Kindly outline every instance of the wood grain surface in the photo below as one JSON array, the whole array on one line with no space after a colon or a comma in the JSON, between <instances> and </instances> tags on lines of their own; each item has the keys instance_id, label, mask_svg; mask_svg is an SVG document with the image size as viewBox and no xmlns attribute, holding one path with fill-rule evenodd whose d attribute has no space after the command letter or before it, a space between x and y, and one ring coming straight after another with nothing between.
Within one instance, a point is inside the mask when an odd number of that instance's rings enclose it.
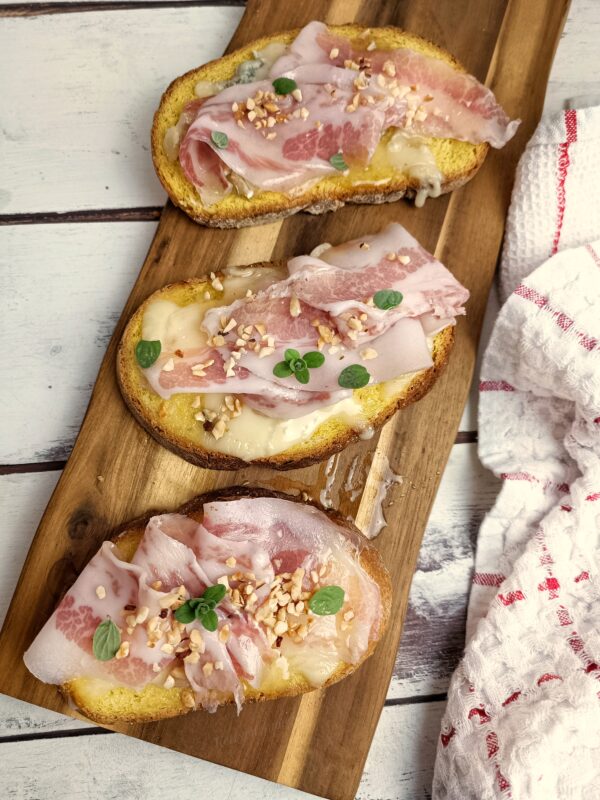
<instances>
[{"instance_id":1,"label":"wood grain surface","mask_svg":"<svg viewBox=\"0 0 600 800\"><path fill-rule=\"evenodd\" d=\"M391 675L419 545L439 479L454 438L471 377L482 316L499 249L515 163L540 114L551 60L568 4L551 0L428 2L326 2L312 0L302 3L250 2L231 46L238 46L262 34L317 18L334 23L355 20L364 24L397 24L438 42L456 54L470 71L493 88L510 115L524 119L518 135L503 151L491 154L476 180L460 191L417 210L403 203L379 207L346 208L320 219L299 215L282 223L236 232L206 230L196 226L168 205L148 256L104 360L78 441L38 530L0 636L1 691L52 709L66 711L55 690L33 680L22 664L21 655L52 610L56 601L114 526L151 508L172 508L202 490L248 480L287 490L305 488L313 494L324 486L325 465L277 476L255 470L217 474L194 468L158 447L130 418L120 401L114 375L115 347L127 317L150 292L165 283L222 266L302 252L324 240L337 242L382 228L389 220L400 220L466 284L472 293L467 320L461 320L452 364L426 399L396 417L376 440L355 446L334 459L331 499L345 513L353 513L360 527L369 528L376 485L370 465L385 455L404 480L391 497L386 532L376 541L395 579L393 621L375 656L357 674L327 691L245 709L239 721L230 709L122 730L139 738L332 798L354 797ZM342 489L350 463L358 455L365 480L363 496L353 502Z\"/></svg>"}]
</instances>

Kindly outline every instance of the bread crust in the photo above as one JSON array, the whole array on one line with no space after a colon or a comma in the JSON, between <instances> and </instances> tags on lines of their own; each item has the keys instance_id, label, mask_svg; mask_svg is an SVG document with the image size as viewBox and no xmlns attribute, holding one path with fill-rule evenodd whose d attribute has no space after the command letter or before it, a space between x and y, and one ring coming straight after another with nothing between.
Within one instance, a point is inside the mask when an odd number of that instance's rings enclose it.
<instances>
[{"instance_id":1,"label":"bread crust","mask_svg":"<svg viewBox=\"0 0 600 800\"><path fill-rule=\"evenodd\" d=\"M151 147L154 166L160 181L171 200L196 222L212 227L236 228L269 223L302 211L318 214L336 210L347 203L376 204L395 201L404 197L413 198L421 187L417 178L396 174L384 188L377 184L343 185L340 181L333 188L330 181L320 181L305 191L293 197L273 192L260 192L248 202L226 212L217 210L222 203L217 203L210 212L203 206L195 190L186 197L179 192L173 177L173 166L164 152L163 141L166 129L165 118L170 116L174 106L179 100L181 91L201 80L211 81L211 76L228 72L233 74L238 65L252 56L252 50L260 50L275 41L292 42L301 29L296 29L273 34L255 41L240 49L188 72L174 80L165 91L154 116L151 134ZM461 72L467 71L449 52L428 40L393 26L367 29L354 24L327 27L333 32L352 39L369 29L371 39L386 43L400 38L415 49L425 49L427 53L442 59ZM445 194L463 185L476 174L486 157L490 146L484 143L472 146L473 155L468 165L453 174L443 174L440 193ZM194 187L185 179L177 161L175 168L189 189ZM187 100L195 99L192 92Z\"/></svg>"},{"instance_id":2,"label":"bread crust","mask_svg":"<svg viewBox=\"0 0 600 800\"><path fill-rule=\"evenodd\" d=\"M355 525L335 510L325 508L315 500L306 501L299 497L260 487L234 486L207 492L193 498L174 512L190 516L201 522L204 503L244 498L277 498L315 507L335 523L349 539L360 546L360 564L379 587L381 600L381 616L377 637L371 641L360 661L355 664L340 663L339 667L321 687L314 687L306 682L299 690L298 685L272 694L251 689L246 691L246 702L258 702L303 694L318 689L326 688L354 672L371 655L386 629L391 612L392 592L391 580L378 550L369 542ZM118 722L135 723L160 720L181 715L194 710L185 704L184 697L191 690L175 688L166 691L174 701L160 712L146 712L142 706L136 713L107 714L102 711L101 704L95 705L90 697L81 686L81 678L58 687L68 703L73 705L87 718L100 724L110 725ZM117 545L125 545L132 555L142 537L149 519L156 514L170 512L156 511L121 525L110 539ZM223 705L231 705L234 701L232 695L224 699ZM130 689L131 696L138 693Z\"/></svg>"},{"instance_id":3,"label":"bread crust","mask_svg":"<svg viewBox=\"0 0 600 800\"><path fill-rule=\"evenodd\" d=\"M360 438L360 432L346 424L342 433L322 443L302 446L305 454L296 455L293 448L278 454L247 461L232 455L208 449L186 439L170 430L145 408L133 383L131 373L135 331L147 305L157 296L171 288L182 285L204 284L205 280L198 278L169 284L148 297L131 318L126 327L117 352L117 379L124 401L137 422L161 445L192 464L206 469L237 470L256 465L281 470L302 468L324 460L339 452ZM417 372L408 386L379 407L377 413L368 417L368 426L374 430L381 428L397 411L421 399L431 388L446 365L454 342L454 327L447 327L436 335L434 342L432 367ZM271 265L266 262L249 265L252 269Z\"/></svg>"}]
</instances>

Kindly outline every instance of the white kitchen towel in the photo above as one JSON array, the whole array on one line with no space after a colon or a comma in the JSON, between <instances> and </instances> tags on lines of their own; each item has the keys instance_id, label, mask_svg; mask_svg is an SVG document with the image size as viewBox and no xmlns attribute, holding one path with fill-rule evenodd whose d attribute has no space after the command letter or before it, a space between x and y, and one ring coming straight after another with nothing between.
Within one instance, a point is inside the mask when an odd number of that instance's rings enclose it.
<instances>
[{"instance_id":1,"label":"white kitchen towel","mask_svg":"<svg viewBox=\"0 0 600 800\"><path fill-rule=\"evenodd\" d=\"M434 800L589 800L600 797L600 108L572 110L542 121L519 163L508 221L500 275L501 290L505 299L483 361L480 384L479 453L482 462L504 481L495 505L484 520L479 534L465 654L451 682L438 748L433 789Z\"/></svg>"}]
</instances>

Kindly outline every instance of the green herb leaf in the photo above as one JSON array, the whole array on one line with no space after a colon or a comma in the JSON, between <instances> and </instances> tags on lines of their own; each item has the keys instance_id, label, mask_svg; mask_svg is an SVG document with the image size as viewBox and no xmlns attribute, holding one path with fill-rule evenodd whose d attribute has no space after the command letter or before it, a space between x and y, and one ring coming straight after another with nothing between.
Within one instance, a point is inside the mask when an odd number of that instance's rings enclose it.
<instances>
[{"instance_id":1,"label":"green herb leaf","mask_svg":"<svg viewBox=\"0 0 600 800\"><path fill-rule=\"evenodd\" d=\"M338 378L338 383L341 387L354 389L364 387L369 383L370 375L366 368L362 365L354 364L343 369Z\"/></svg>"},{"instance_id":2,"label":"green herb leaf","mask_svg":"<svg viewBox=\"0 0 600 800\"><path fill-rule=\"evenodd\" d=\"M379 291L374 294L373 299L375 306L383 310L388 310L397 306L403 301L403 293L389 289Z\"/></svg>"},{"instance_id":3,"label":"green herb leaf","mask_svg":"<svg viewBox=\"0 0 600 800\"><path fill-rule=\"evenodd\" d=\"M106 619L98 625L93 637L93 652L96 659L102 661L107 661L112 659L116 654L121 643L121 635L119 629L112 620Z\"/></svg>"},{"instance_id":4,"label":"green herb leaf","mask_svg":"<svg viewBox=\"0 0 600 800\"><path fill-rule=\"evenodd\" d=\"M291 367L287 361L283 361L277 363L273 369L273 374L277 377L282 378L286 378L292 375L293 371Z\"/></svg>"},{"instance_id":5,"label":"green herb leaf","mask_svg":"<svg viewBox=\"0 0 600 800\"><path fill-rule=\"evenodd\" d=\"M217 131L211 131L211 139L215 146L220 149L224 149L228 147L229 140L227 135L223 132Z\"/></svg>"},{"instance_id":6,"label":"green herb leaf","mask_svg":"<svg viewBox=\"0 0 600 800\"><path fill-rule=\"evenodd\" d=\"M217 630L218 624L218 618L216 612L213 610L209 610L200 618L200 622L206 630L213 632Z\"/></svg>"},{"instance_id":7,"label":"green herb leaf","mask_svg":"<svg viewBox=\"0 0 600 800\"><path fill-rule=\"evenodd\" d=\"M302 369L295 371L295 376L298 381L302 384L309 384L310 377L308 369Z\"/></svg>"},{"instance_id":8,"label":"green herb leaf","mask_svg":"<svg viewBox=\"0 0 600 800\"><path fill-rule=\"evenodd\" d=\"M298 88L296 82L292 79L284 77L281 77L274 80L272 84L275 90L278 95L285 95L289 94Z\"/></svg>"},{"instance_id":9,"label":"green herb leaf","mask_svg":"<svg viewBox=\"0 0 600 800\"><path fill-rule=\"evenodd\" d=\"M183 624L187 624L193 621L196 617L196 605L192 606L191 603L194 601L188 601L174 611L174 616L177 621Z\"/></svg>"},{"instance_id":10,"label":"green herb leaf","mask_svg":"<svg viewBox=\"0 0 600 800\"><path fill-rule=\"evenodd\" d=\"M226 587L222 584L217 584L207 588L203 594L202 599L210 603L214 602L216 606L219 603L224 599L226 592Z\"/></svg>"},{"instance_id":11,"label":"green herb leaf","mask_svg":"<svg viewBox=\"0 0 600 800\"><path fill-rule=\"evenodd\" d=\"M284 354L284 358L287 362L296 360L300 358L300 354L297 350L293 349L286 349Z\"/></svg>"},{"instance_id":12,"label":"green herb leaf","mask_svg":"<svg viewBox=\"0 0 600 800\"><path fill-rule=\"evenodd\" d=\"M324 355L320 352L316 351L306 353L303 357L304 361L307 367L312 368L317 368L323 365L325 359Z\"/></svg>"},{"instance_id":13,"label":"green herb leaf","mask_svg":"<svg viewBox=\"0 0 600 800\"><path fill-rule=\"evenodd\" d=\"M161 352L161 342L158 340L149 341L141 339L137 344L135 350L136 359L139 365L145 369L153 365L158 358Z\"/></svg>"},{"instance_id":14,"label":"green herb leaf","mask_svg":"<svg viewBox=\"0 0 600 800\"><path fill-rule=\"evenodd\" d=\"M321 616L334 615L342 608L345 596L344 591L341 587L334 585L326 586L316 591L310 599L308 604L311 611L315 614Z\"/></svg>"},{"instance_id":15,"label":"green herb leaf","mask_svg":"<svg viewBox=\"0 0 600 800\"><path fill-rule=\"evenodd\" d=\"M340 152L331 156L329 159L330 164L337 170L342 172L350 169L344 159L343 154Z\"/></svg>"}]
</instances>

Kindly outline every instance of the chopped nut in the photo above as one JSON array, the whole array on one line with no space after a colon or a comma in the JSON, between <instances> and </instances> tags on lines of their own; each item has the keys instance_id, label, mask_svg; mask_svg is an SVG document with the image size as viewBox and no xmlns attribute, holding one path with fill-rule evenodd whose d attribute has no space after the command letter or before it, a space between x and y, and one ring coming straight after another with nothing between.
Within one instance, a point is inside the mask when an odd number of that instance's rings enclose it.
<instances>
[{"instance_id":1,"label":"chopped nut","mask_svg":"<svg viewBox=\"0 0 600 800\"><path fill-rule=\"evenodd\" d=\"M386 259L390 261L395 261L397 258L397 254L394 252L388 252L386 255Z\"/></svg>"},{"instance_id":2,"label":"chopped nut","mask_svg":"<svg viewBox=\"0 0 600 800\"><path fill-rule=\"evenodd\" d=\"M390 77L395 77L396 73L396 67L392 61L389 60L384 62L382 70L384 74Z\"/></svg>"},{"instance_id":3,"label":"chopped nut","mask_svg":"<svg viewBox=\"0 0 600 800\"><path fill-rule=\"evenodd\" d=\"M373 348L367 348L361 351L360 350L360 355L363 360L370 360L375 358L378 356L378 352Z\"/></svg>"},{"instance_id":4,"label":"chopped nut","mask_svg":"<svg viewBox=\"0 0 600 800\"><path fill-rule=\"evenodd\" d=\"M152 668L152 670L156 673L160 672L161 670L161 668L159 664L157 663L153 663Z\"/></svg>"},{"instance_id":5,"label":"chopped nut","mask_svg":"<svg viewBox=\"0 0 600 800\"><path fill-rule=\"evenodd\" d=\"M181 699L184 705L189 708L195 708L195 701L193 693L191 690L181 693Z\"/></svg>"},{"instance_id":6,"label":"chopped nut","mask_svg":"<svg viewBox=\"0 0 600 800\"><path fill-rule=\"evenodd\" d=\"M218 277L216 277L211 281L211 286L212 284L213 288L219 291L223 291L223 285L221 281Z\"/></svg>"},{"instance_id":7,"label":"chopped nut","mask_svg":"<svg viewBox=\"0 0 600 800\"><path fill-rule=\"evenodd\" d=\"M183 660L186 663L191 664L195 664L199 662L200 658L200 654L196 649L184 657Z\"/></svg>"},{"instance_id":8,"label":"chopped nut","mask_svg":"<svg viewBox=\"0 0 600 800\"><path fill-rule=\"evenodd\" d=\"M375 41L371 41L367 47L366 49L369 51L373 51L376 47L376 45Z\"/></svg>"},{"instance_id":9,"label":"chopped nut","mask_svg":"<svg viewBox=\"0 0 600 800\"><path fill-rule=\"evenodd\" d=\"M235 567L236 563L236 558L232 556L228 557L225 562L226 566L230 567L231 568Z\"/></svg>"},{"instance_id":10,"label":"chopped nut","mask_svg":"<svg viewBox=\"0 0 600 800\"><path fill-rule=\"evenodd\" d=\"M118 660L126 657L129 655L130 648L130 644L127 640L121 643L121 644L115 656Z\"/></svg>"},{"instance_id":11,"label":"chopped nut","mask_svg":"<svg viewBox=\"0 0 600 800\"><path fill-rule=\"evenodd\" d=\"M367 242L361 242L359 246L361 250L362 249L366 249L366 250L370 249L370 244Z\"/></svg>"},{"instance_id":12,"label":"chopped nut","mask_svg":"<svg viewBox=\"0 0 600 800\"><path fill-rule=\"evenodd\" d=\"M202 666L202 670L205 676L207 677L211 675L213 671L214 666L212 662L207 662Z\"/></svg>"},{"instance_id":13,"label":"chopped nut","mask_svg":"<svg viewBox=\"0 0 600 800\"><path fill-rule=\"evenodd\" d=\"M267 346L261 348L258 354L258 358L263 358L273 354L275 351L274 347L272 347Z\"/></svg>"},{"instance_id":14,"label":"chopped nut","mask_svg":"<svg viewBox=\"0 0 600 800\"><path fill-rule=\"evenodd\" d=\"M169 358L165 363L162 368L163 371L165 371L169 372L174 370L174 362L173 358Z\"/></svg>"},{"instance_id":15,"label":"chopped nut","mask_svg":"<svg viewBox=\"0 0 600 800\"><path fill-rule=\"evenodd\" d=\"M165 689L170 689L174 687L175 683L175 681L172 675L169 675L165 680L163 685Z\"/></svg>"},{"instance_id":16,"label":"chopped nut","mask_svg":"<svg viewBox=\"0 0 600 800\"><path fill-rule=\"evenodd\" d=\"M212 428L211 432L213 436L216 440L220 439L225 433L227 429L226 422L222 416L217 421Z\"/></svg>"},{"instance_id":17,"label":"chopped nut","mask_svg":"<svg viewBox=\"0 0 600 800\"><path fill-rule=\"evenodd\" d=\"M290 315L295 318L299 316L301 312L301 308L299 299L293 294L290 300Z\"/></svg>"},{"instance_id":18,"label":"chopped nut","mask_svg":"<svg viewBox=\"0 0 600 800\"><path fill-rule=\"evenodd\" d=\"M347 622L353 619L355 615L353 611L349 610L343 614L343 619Z\"/></svg>"},{"instance_id":19,"label":"chopped nut","mask_svg":"<svg viewBox=\"0 0 600 800\"><path fill-rule=\"evenodd\" d=\"M102 600L106 597L106 591L104 586L100 585L99 584L96 588L95 592L97 597Z\"/></svg>"},{"instance_id":20,"label":"chopped nut","mask_svg":"<svg viewBox=\"0 0 600 800\"><path fill-rule=\"evenodd\" d=\"M219 660L214 662L214 669L217 670L223 670L224 666L222 661Z\"/></svg>"},{"instance_id":21,"label":"chopped nut","mask_svg":"<svg viewBox=\"0 0 600 800\"><path fill-rule=\"evenodd\" d=\"M220 629L218 634L218 638L220 642L224 643L228 641L230 633L230 628L228 624L224 624Z\"/></svg>"},{"instance_id":22,"label":"chopped nut","mask_svg":"<svg viewBox=\"0 0 600 800\"><path fill-rule=\"evenodd\" d=\"M398 260L401 264L405 265L409 263L410 263L411 260L409 256L405 255L400 255L399 257L398 255Z\"/></svg>"},{"instance_id":23,"label":"chopped nut","mask_svg":"<svg viewBox=\"0 0 600 800\"><path fill-rule=\"evenodd\" d=\"M246 101L246 108L249 110L251 110L255 108L255 102L252 98L248 98Z\"/></svg>"},{"instance_id":24,"label":"chopped nut","mask_svg":"<svg viewBox=\"0 0 600 800\"><path fill-rule=\"evenodd\" d=\"M274 633L278 636L285 634L288 630L288 623L284 620L276 622L274 629Z\"/></svg>"},{"instance_id":25,"label":"chopped nut","mask_svg":"<svg viewBox=\"0 0 600 800\"><path fill-rule=\"evenodd\" d=\"M149 613L149 607L143 606L139 608L135 617L135 622L138 624L144 623L147 618Z\"/></svg>"},{"instance_id":26,"label":"chopped nut","mask_svg":"<svg viewBox=\"0 0 600 800\"><path fill-rule=\"evenodd\" d=\"M339 55L339 48L332 48L329 54L330 59L334 59L338 57Z\"/></svg>"},{"instance_id":27,"label":"chopped nut","mask_svg":"<svg viewBox=\"0 0 600 800\"><path fill-rule=\"evenodd\" d=\"M223 329L223 333L227 333L233 329L236 325L237 324L235 319L231 318L228 323L227 323Z\"/></svg>"},{"instance_id":28,"label":"chopped nut","mask_svg":"<svg viewBox=\"0 0 600 800\"><path fill-rule=\"evenodd\" d=\"M174 648L173 644L167 643L166 643L161 646L160 650L166 654L172 654L174 650Z\"/></svg>"}]
</instances>

